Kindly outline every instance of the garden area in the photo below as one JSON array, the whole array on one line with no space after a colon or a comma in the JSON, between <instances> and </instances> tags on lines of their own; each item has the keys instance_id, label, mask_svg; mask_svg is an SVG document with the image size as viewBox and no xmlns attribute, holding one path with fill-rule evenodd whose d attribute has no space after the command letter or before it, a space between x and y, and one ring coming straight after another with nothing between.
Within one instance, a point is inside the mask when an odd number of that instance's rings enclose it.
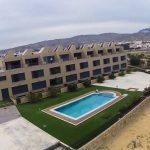
<instances>
[{"instance_id":1,"label":"garden area","mask_svg":"<svg viewBox=\"0 0 150 150\"><path fill-rule=\"evenodd\" d=\"M71 90L76 87L70 87L70 92L68 92L60 94L56 97L51 98L49 97L41 100L35 103L31 103L21 104L17 105L18 110L19 110L23 117L24 117L31 122L46 132L55 137L61 141L74 148L78 148L80 147L89 141L102 132L124 115L128 109L132 109L135 105L136 104L140 101L139 98L143 93L139 91L128 91L126 90L113 88L97 86L89 86L86 88ZM128 94L128 96L124 98L120 101L101 112L92 117L80 124L76 126L73 125L54 117L42 112L43 109L47 108L71 99L87 93L91 91L95 91L97 88L99 91L106 90L111 90L120 92L122 94Z\"/></svg>"}]
</instances>

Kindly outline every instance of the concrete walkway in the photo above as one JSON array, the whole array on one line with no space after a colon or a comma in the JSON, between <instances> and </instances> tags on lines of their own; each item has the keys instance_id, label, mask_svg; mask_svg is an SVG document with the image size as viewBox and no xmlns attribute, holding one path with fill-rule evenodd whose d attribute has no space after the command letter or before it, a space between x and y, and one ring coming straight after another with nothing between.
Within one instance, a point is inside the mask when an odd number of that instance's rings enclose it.
<instances>
[{"instance_id":1,"label":"concrete walkway","mask_svg":"<svg viewBox=\"0 0 150 150\"><path fill-rule=\"evenodd\" d=\"M0 108L0 124L6 122L20 117L21 116L18 110L15 105L13 105L9 106Z\"/></svg>"},{"instance_id":2,"label":"concrete walkway","mask_svg":"<svg viewBox=\"0 0 150 150\"><path fill-rule=\"evenodd\" d=\"M28 121L22 117L20 117L18 118L13 120L0 124L0 150L2 147L2 150L42 150L50 148L53 149L59 142L57 139L51 136L45 132Z\"/></svg>"},{"instance_id":3,"label":"concrete walkway","mask_svg":"<svg viewBox=\"0 0 150 150\"><path fill-rule=\"evenodd\" d=\"M145 88L149 86L150 86L150 74L145 73L141 72L134 72L130 74L126 74L125 76L120 76L113 80L107 80L103 82L105 83L98 83L92 84L98 86L115 87L113 88L128 89L133 88L138 90L139 91L143 91L144 89Z\"/></svg>"}]
</instances>

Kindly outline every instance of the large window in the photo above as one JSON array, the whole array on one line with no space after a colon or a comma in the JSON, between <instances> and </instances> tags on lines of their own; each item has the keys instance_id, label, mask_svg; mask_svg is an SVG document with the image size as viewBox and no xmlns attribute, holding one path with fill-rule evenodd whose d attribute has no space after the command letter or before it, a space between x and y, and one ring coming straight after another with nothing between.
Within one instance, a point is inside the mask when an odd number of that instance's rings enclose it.
<instances>
[{"instance_id":1,"label":"large window","mask_svg":"<svg viewBox=\"0 0 150 150\"><path fill-rule=\"evenodd\" d=\"M42 70L38 70L30 72L32 73L32 78L37 78L45 76L44 75L44 71Z\"/></svg>"},{"instance_id":2,"label":"large window","mask_svg":"<svg viewBox=\"0 0 150 150\"><path fill-rule=\"evenodd\" d=\"M77 74L72 74L74 75L70 75L66 76L66 81L69 82L76 81L77 79Z\"/></svg>"},{"instance_id":3,"label":"large window","mask_svg":"<svg viewBox=\"0 0 150 150\"><path fill-rule=\"evenodd\" d=\"M13 95L19 94L23 93L28 92L28 86L26 85L22 85L20 86L12 87L12 91Z\"/></svg>"},{"instance_id":4,"label":"large window","mask_svg":"<svg viewBox=\"0 0 150 150\"><path fill-rule=\"evenodd\" d=\"M72 65L66 65L66 71L74 71L75 69L75 64L70 64Z\"/></svg>"},{"instance_id":5,"label":"large window","mask_svg":"<svg viewBox=\"0 0 150 150\"><path fill-rule=\"evenodd\" d=\"M20 74L15 74L11 75L12 81L12 82L16 82L20 81L25 80L25 73L18 73Z\"/></svg>"},{"instance_id":6,"label":"large window","mask_svg":"<svg viewBox=\"0 0 150 150\"><path fill-rule=\"evenodd\" d=\"M93 70L93 76L96 76L101 74L101 69L97 69Z\"/></svg>"},{"instance_id":7,"label":"large window","mask_svg":"<svg viewBox=\"0 0 150 150\"><path fill-rule=\"evenodd\" d=\"M33 83L32 84L32 89L35 90L46 88L46 81L41 81Z\"/></svg>"},{"instance_id":8,"label":"large window","mask_svg":"<svg viewBox=\"0 0 150 150\"><path fill-rule=\"evenodd\" d=\"M113 70L116 71L114 70L119 70L119 65L113 65Z\"/></svg>"},{"instance_id":9,"label":"large window","mask_svg":"<svg viewBox=\"0 0 150 150\"><path fill-rule=\"evenodd\" d=\"M6 76L0 76L0 81L5 81L6 80Z\"/></svg>"},{"instance_id":10,"label":"large window","mask_svg":"<svg viewBox=\"0 0 150 150\"><path fill-rule=\"evenodd\" d=\"M125 63L121 64L121 69L126 69L127 65L128 64Z\"/></svg>"},{"instance_id":11,"label":"large window","mask_svg":"<svg viewBox=\"0 0 150 150\"><path fill-rule=\"evenodd\" d=\"M122 61L126 60L126 56L121 56L121 61Z\"/></svg>"},{"instance_id":12,"label":"large window","mask_svg":"<svg viewBox=\"0 0 150 150\"><path fill-rule=\"evenodd\" d=\"M109 64L110 63L110 59L108 58L107 58L103 60L104 64Z\"/></svg>"},{"instance_id":13,"label":"large window","mask_svg":"<svg viewBox=\"0 0 150 150\"><path fill-rule=\"evenodd\" d=\"M5 62L6 70L17 69L17 68L21 68L21 64L20 60L15 60L17 61L13 61Z\"/></svg>"},{"instance_id":14,"label":"large window","mask_svg":"<svg viewBox=\"0 0 150 150\"><path fill-rule=\"evenodd\" d=\"M108 49L108 53L112 54L113 49L112 51L112 49Z\"/></svg>"},{"instance_id":15,"label":"large window","mask_svg":"<svg viewBox=\"0 0 150 150\"><path fill-rule=\"evenodd\" d=\"M88 78L90 76L90 72L88 71L80 73L80 79Z\"/></svg>"},{"instance_id":16,"label":"large window","mask_svg":"<svg viewBox=\"0 0 150 150\"><path fill-rule=\"evenodd\" d=\"M102 50L98 50L98 54L103 55L104 55L104 51Z\"/></svg>"},{"instance_id":17,"label":"large window","mask_svg":"<svg viewBox=\"0 0 150 150\"><path fill-rule=\"evenodd\" d=\"M81 63L80 64L80 69L88 68L88 62L83 62Z\"/></svg>"},{"instance_id":18,"label":"large window","mask_svg":"<svg viewBox=\"0 0 150 150\"><path fill-rule=\"evenodd\" d=\"M118 62L118 57L113 57L113 62Z\"/></svg>"},{"instance_id":19,"label":"large window","mask_svg":"<svg viewBox=\"0 0 150 150\"><path fill-rule=\"evenodd\" d=\"M79 53L74 53L74 57L78 59L81 59L82 57L82 53L81 52Z\"/></svg>"},{"instance_id":20,"label":"large window","mask_svg":"<svg viewBox=\"0 0 150 150\"><path fill-rule=\"evenodd\" d=\"M43 58L46 63L47 64L56 62L55 61L55 57L53 56L46 56Z\"/></svg>"},{"instance_id":21,"label":"large window","mask_svg":"<svg viewBox=\"0 0 150 150\"><path fill-rule=\"evenodd\" d=\"M103 68L104 73L110 73L111 71L111 67L107 67Z\"/></svg>"},{"instance_id":22,"label":"large window","mask_svg":"<svg viewBox=\"0 0 150 150\"><path fill-rule=\"evenodd\" d=\"M94 51L89 51L88 50L87 55L93 57L94 55Z\"/></svg>"},{"instance_id":23,"label":"large window","mask_svg":"<svg viewBox=\"0 0 150 150\"><path fill-rule=\"evenodd\" d=\"M29 58L31 59L26 59L25 61L28 66L32 66L39 65L39 59L37 58Z\"/></svg>"},{"instance_id":24,"label":"large window","mask_svg":"<svg viewBox=\"0 0 150 150\"><path fill-rule=\"evenodd\" d=\"M50 73L52 74L56 74L61 73L61 68L59 67L53 67L55 68L50 68Z\"/></svg>"},{"instance_id":25,"label":"large window","mask_svg":"<svg viewBox=\"0 0 150 150\"><path fill-rule=\"evenodd\" d=\"M50 85L54 85L52 86L58 85L63 83L63 81L62 77L60 77L58 78L50 79Z\"/></svg>"},{"instance_id":26,"label":"large window","mask_svg":"<svg viewBox=\"0 0 150 150\"><path fill-rule=\"evenodd\" d=\"M93 61L93 66L99 66L100 64L100 60L97 60Z\"/></svg>"},{"instance_id":27,"label":"large window","mask_svg":"<svg viewBox=\"0 0 150 150\"><path fill-rule=\"evenodd\" d=\"M69 54L62 54L64 55L60 55L60 58L64 61L68 61L69 59Z\"/></svg>"}]
</instances>

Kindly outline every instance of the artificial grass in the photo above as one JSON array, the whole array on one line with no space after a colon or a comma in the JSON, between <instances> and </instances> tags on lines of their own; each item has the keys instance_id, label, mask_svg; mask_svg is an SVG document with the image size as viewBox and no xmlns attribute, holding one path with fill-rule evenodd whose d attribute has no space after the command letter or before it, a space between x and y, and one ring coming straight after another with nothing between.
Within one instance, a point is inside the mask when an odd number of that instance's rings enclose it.
<instances>
[{"instance_id":1,"label":"artificial grass","mask_svg":"<svg viewBox=\"0 0 150 150\"><path fill-rule=\"evenodd\" d=\"M124 90L123 89L119 89L104 87L94 86L92 86L87 88L81 89L76 90L78 91L64 93L60 95L56 98L47 98L37 103L33 104L27 103L29 104L23 104L17 105L18 110L19 110L23 117L24 117L31 122L51 135L57 138L61 141L74 148L78 148L90 140L110 126L112 124L118 120L120 116L119 111L119 109L123 107L125 105L129 104L142 94L142 92L137 91L133 92ZM112 90L117 91L123 94L127 94L129 95L120 101L101 112L80 124L76 126L70 124L66 122L56 118L41 111L43 109L57 104L71 99L91 91L96 90L96 89L101 90ZM46 127L44 126L42 125L46 125Z\"/></svg>"}]
</instances>

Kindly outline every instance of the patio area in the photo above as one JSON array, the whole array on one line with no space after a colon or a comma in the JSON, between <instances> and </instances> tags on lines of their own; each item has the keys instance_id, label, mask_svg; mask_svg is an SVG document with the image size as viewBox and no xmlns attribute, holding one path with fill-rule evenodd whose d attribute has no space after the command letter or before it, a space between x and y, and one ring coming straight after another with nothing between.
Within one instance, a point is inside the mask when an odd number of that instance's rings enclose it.
<instances>
[{"instance_id":1,"label":"patio area","mask_svg":"<svg viewBox=\"0 0 150 150\"><path fill-rule=\"evenodd\" d=\"M144 89L145 88L149 86L150 86L150 74L145 73L141 72L134 72L130 74L126 74L125 76L120 76L115 79L111 80L107 80L103 82L105 83L98 83L92 84L98 86L103 86L116 88L125 89L129 89L134 90L134 89L139 91L143 91Z\"/></svg>"},{"instance_id":2,"label":"patio area","mask_svg":"<svg viewBox=\"0 0 150 150\"><path fill-rule=\"evenodd\" d=\"M21 150L19 149L26 150L33 150L50 149L56 146L59 142L59 141L45 132L28 121L22 117L20 117L18 118L13 120L0 124L0 144L2 149L5 150L11 150L9 149L16 150Z\"/></svg>"}]
</instances>

